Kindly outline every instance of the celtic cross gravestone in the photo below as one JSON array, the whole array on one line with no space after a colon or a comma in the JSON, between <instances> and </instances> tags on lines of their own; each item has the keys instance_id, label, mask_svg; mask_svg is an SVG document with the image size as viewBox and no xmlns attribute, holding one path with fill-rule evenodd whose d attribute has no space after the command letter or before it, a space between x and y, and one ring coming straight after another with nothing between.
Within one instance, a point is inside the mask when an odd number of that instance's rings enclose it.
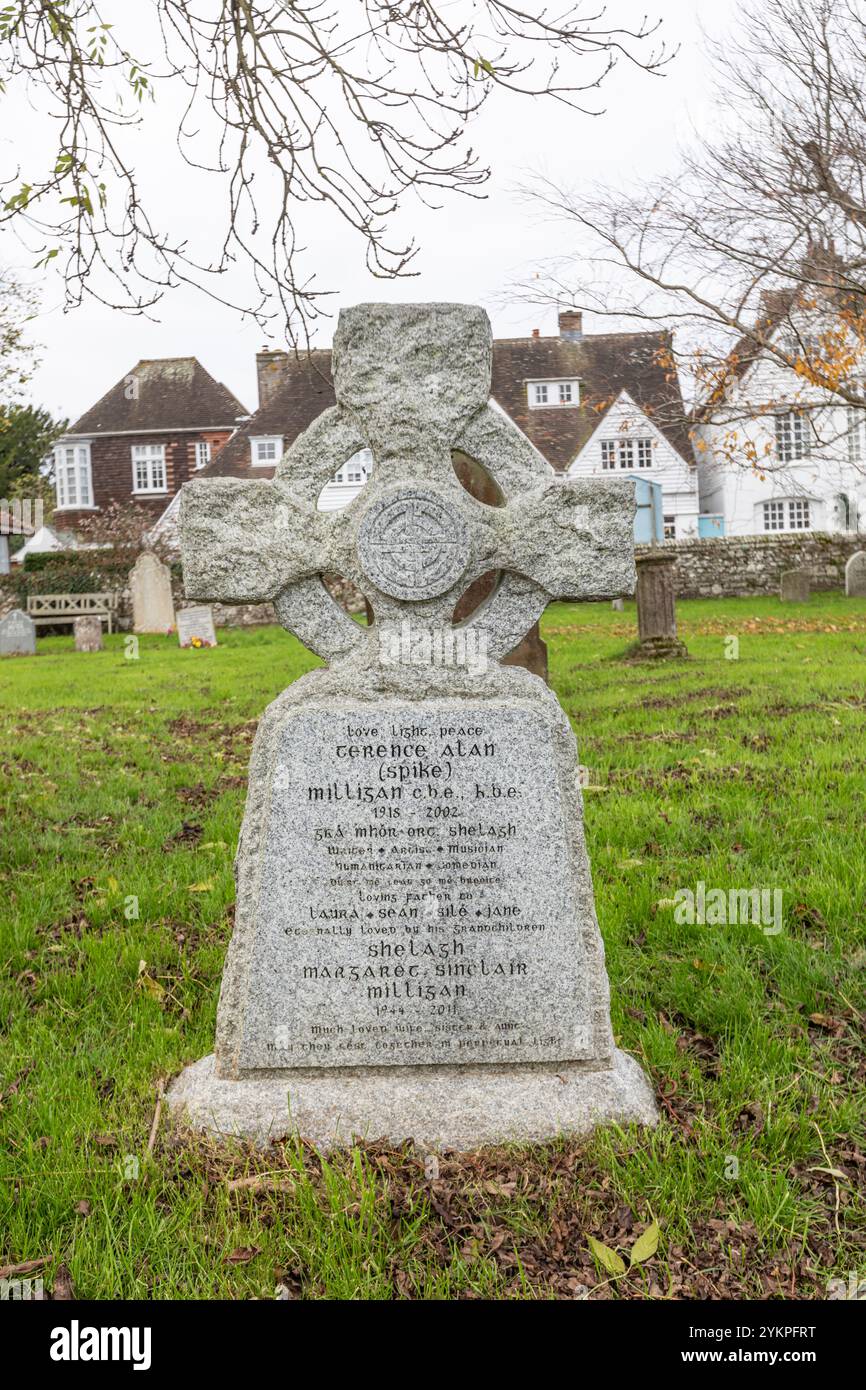
<instances>
[{"instance_id":1,"label":"celtic cross gravestone","mask_svg":"<svg viewBox=\"0 0 866 1390\"><path fill-rule=\"evenodd\" d=\"M180 536L187 594L198 600L245 603L272 600L281 623L330 663L289 686L266 710L257 733L237 862L237 908L219 1005L215 1054L187 1068L170 1090L170 1103L196 1125L262 1140L294 1130L326 1147L357 1134L457 1146L585 1131L603 1120L654 1122L653 1098L639 1065L613 1045L605 964L585 846L575 736L553 693L525 670L498 664L555 597L609 598L634 589L632 483L562 481L490 399L491 337L487 315L472 306L445 305L359 306L341 314L333 351L337 406L321 415L285 454L272 481L196 480L183 489ZM317 513L316 497L340 464L367 446L377 464L368 485L343 512ZM321 575L349 578L366 596L375 616L371 627L356 624L331 600ZM484 505L463 489L451 461L458 452L490 473L505 505ZM487 600L464 623L452 624L454 608L472 582L494 569L501 576Z\"/></svg>"}]
</instances>

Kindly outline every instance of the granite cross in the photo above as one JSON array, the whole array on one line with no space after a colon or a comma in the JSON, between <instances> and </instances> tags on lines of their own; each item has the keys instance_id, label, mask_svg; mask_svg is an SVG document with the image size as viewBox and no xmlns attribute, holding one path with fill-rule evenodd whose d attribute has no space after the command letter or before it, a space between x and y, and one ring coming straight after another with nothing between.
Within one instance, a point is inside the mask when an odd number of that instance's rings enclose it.
<instances>
[{"instance_id":1,"label":"granite cross","mask_svg":"<svg viewBox=\"0 0 866 1390\"><path fill-rule=\"evenodd\" d=\"M342 312L333 351L337 407L322 414L283 456L272 482L200 478L182 493L181 535L187 593L228 603L273 600L281 622L331 664L291 682L261 715L251 758L246 808L238 846L235 924L224 970L213 1054L191 1065L169 1089L168 1103L197 1125L264 1141L295 1131L326 1147L356 1133L455 1147L586 1131L602 1120L656 1122L652 1094L637 1062L616 1047L610 1022L609 988L585 842L574 732L552 690L530 672L500 663L555 595L602 599L634 588L632 481L561 481L521 431L490 401L491 333L485 313L468 305L367 306ZM366 445L377 463L370 481L342 513L317 512L318 493L343 463ZM446 644L457 602L476 578L493 570L502 578L464 625L463 654L483 648L483 662L460 661L460 643ZM320 577L330 572L352 580L370 600L376 620L369 629L355 624L331 599ZM505 503L487 506L463 488L452 460L485 468ZM395 627L429 638L427 660L392 661Z\"/></svg>"},{"instance_id":2,"label":"granite cross","mask_svg":"<svg viewBox=\"0 0 866 1390\"><path fill-rule=\"evenodd\" d=\"M456 602L478 575L497 570L502 577L490 596L463 625L485 638L487 653L497 660L511 650L554 598L604 599L634 592L633 484L625 480L577 480L558 477L525 435L490 398L492 343L488 315L472 305L366 305L342 311L334 343L333 371L337 405L323 412L285 453L272 480L199 479L185 485L181 502L182 554L187 597L232 604L274 600L279 621L325 660L376 659L380 632L392 630L410 612L414 628L449 628ZM367 446L377 465L369 482L343 511L318 512L317 496L343 462ZM376 621L368 630L354 622L330 596L320 577L328 572L350 579L370 601ZM501 507L478 502L463 488L451 463L455 453L470 457L488 472L506 500Z\"/></svg>"}]
</instances>

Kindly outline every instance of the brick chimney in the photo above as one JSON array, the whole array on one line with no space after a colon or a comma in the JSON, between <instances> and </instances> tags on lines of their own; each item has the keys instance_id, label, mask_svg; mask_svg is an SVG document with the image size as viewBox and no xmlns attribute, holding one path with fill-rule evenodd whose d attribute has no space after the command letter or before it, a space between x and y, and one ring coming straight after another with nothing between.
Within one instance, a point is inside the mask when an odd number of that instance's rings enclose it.
<instances>
[{"instance_id":1,"label":"brick chimney","mask_svg":"<svg viewBox=\"0 0 866 1390\"><path fill-rule=\"evenodd\" d=\"M265 348L256 354L257 385L259 408L269 403L278 389L285 381L288 356L285 351Z\"/></svg>"},{"instance_id":2,"label":"brick chimney","mask_svg":"<svg viewBox=\"0 0 866 1390\"><path fill-rule=\"evenodd\" d=\"M573 342L580 342L583 336L582 321L582 312L574 309L560 310L558 317L559 335L561 339Z\"/></svg>"}]
</instances>

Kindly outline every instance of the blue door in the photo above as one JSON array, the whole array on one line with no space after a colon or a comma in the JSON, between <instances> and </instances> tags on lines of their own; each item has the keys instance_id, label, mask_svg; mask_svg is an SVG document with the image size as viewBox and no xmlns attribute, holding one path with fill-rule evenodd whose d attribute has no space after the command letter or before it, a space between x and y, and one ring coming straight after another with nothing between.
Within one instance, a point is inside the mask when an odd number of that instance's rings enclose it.
<instances>
[{"instance_id":1,"label":"blue door","mask_svg":"<svg viewBox=\"0 0 866 1390\"><path fill-rule=\"evenodd\" d=\"M634 524L634 538L636 544L651 544L662 543L664 536L662 485L634 475L628 475L634 479L637 508Z\"/></svg>"}]
</instances>

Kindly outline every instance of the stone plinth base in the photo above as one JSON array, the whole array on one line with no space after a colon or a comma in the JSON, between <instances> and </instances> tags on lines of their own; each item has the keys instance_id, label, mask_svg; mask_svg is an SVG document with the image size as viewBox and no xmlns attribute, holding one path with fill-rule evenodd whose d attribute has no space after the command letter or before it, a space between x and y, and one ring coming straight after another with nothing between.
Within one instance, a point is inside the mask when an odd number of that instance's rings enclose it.
<instances>
[{"instance_id":1,"label":"stone plinth base","mask_svg":"<svg viewBox=\"0 0 866 1390\"><path fill-rule=\"evenodd\" d=\"M354 1136L369 1140L384 1138L397 1142L410 1138L423 1148L471 1149L500 1142L543 1141L561 1134L584 1134L604 1123L655 1125L658 1117L651 1088L637 1060L617 1049L607 1068L587 1063L537 1064L514 1066L414 1067L340 1070L308 1069L253 1079L227 1080L216 1078L212 1054L186 1068L168 1089L167 1102L178 1118L193 1129L250 1140L261 1146L276 1138L296 1133L325 1150L349 1144Z\"/></svg>"},{"instance_id":2,"label":"stone plinth base","mask_svg":"<svg viewBox=\"0 0 866 1390\"><path fill-rule=\"evenodd\" d=\"M689 653L685 644L679 639L675 637L653 637L640 642L631 648L627 654L628 659L633 661L671 659L688 659Z\"/></svg>"}]
</instances>

